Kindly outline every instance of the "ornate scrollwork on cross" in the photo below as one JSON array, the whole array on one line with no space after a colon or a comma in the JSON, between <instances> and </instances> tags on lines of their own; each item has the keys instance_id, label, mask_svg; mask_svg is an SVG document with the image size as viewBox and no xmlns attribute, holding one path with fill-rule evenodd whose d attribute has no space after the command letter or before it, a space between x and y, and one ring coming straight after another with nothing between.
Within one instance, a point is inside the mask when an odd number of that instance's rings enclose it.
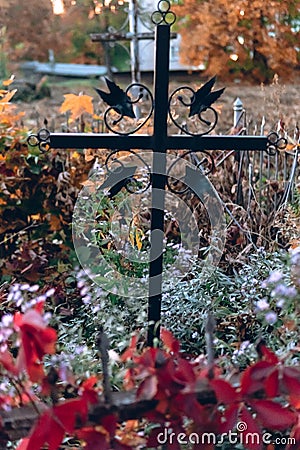
<instances>
[{"instance_id":1,"label":"ornate scrollwork on cross","mask_svg":"<svg viewBox=\"0 0 300 450\"><path fill-rule=\"evenodd\" d=\"M225 88L217 90L212 90L217 77L213 77L196 91L189 86L183 86L176 89L171 95L169 99L169 115L173 123L184 133L193 136L202 136L212 131L216 126L218 119L218 113L211 105L221 96Z\"/></svg>"},{"instance_id":2,"label":"ornate scrollwork on cross","mask_svg":"<svg viewBox=\"0 0 300 450\"><path fill-rule=\"evenodd\" d=\"M286 138L280 136L275 132L270 132L267 138L267 149L266 151L268 155L272 156L276 155L277 152L281 150L285 150L286 147L288 142Z\"/></svg>"},{"instance_id":3,"label":"ornate scrollwork on cross","mask_svg":"<svg viewBox=\"0 0 300 450\"><path fill-rule=\"evenodd\" d=\"M135 133L145 125L152 114L154 107L154 102L152 93L146 86L140 83L133 83L127 87L125 91L113 82L106 78L106 81L109 92L106 92L99 89L96 89L101 98L109 107L104 114L104 121L107 128L113 133L126 136Z\"/></svg>"},{"instance_id":4,"label":"ornate scrollwork on cross","mask_svg":"<svg viewBox=\"0 0 300 450\"><path fill-rule=\"evenodd\" d=\"M172 12L170 8L171 8L170 1L164 0L160 0L158 3L157 7L157 11L154 11L151 17L152 22L156 25L168 25L170 26L174 24L176 20L176 15Z\"/></svg>"},{"instance_id":5,"label":"ornate scrollwork on cross","mask_svg":"<svg viewBox=\"0 0 300 450\"><path fill-rule=\"evenodd\" d=\"M51 134L49 130L45 128L43 128L39 130L37 134L33 134L28 137L27 140L27 144L32 147L34 147L38 146L41 152L46 152L50 150L50 134Z\"/></svg>"},{"instance_id":6,"label":"ornate scrollwork on cross","mask_svg":"<svg viewBox=\"0 0 300 450\"><path fill-rule=\"evenodd\" d=\"M193 165L199 170L202 175L207 175L214 172L215 168L215 163L213 155L207 151L203 150L196 151L192 150L190 151L186 151L180 155L180 158L176 158L169 166L167 172L167 178L166 183L169 190L173 193L178 195L182 195L186 193L191 188L185 184L186 173L179 174L178 171L182 169L181 160L190 158ZM197 153L200 153L201 159L197 157Z\"/></svg>"},{"instance_id":7,"label":"ornate scrollwork on cross","mask_svg":"<svg viewBox=\"0 0 300 450\"><path fill-rule=\"evenodd\" d=\"M123 187L131 194L140 194L146 191L151 186L151 170L149 165L143 157L133 150L126 150L125 152L118 149L111 152L106 159L104 164L107 174L105 181L101 186L101 189L109 189L109 195L112 199ZM132 155L130 165L124 163L124 154L121 158L117 155L120 153L128 153ZM136 164L134 166L134 160L136 160Z\"/></svg>"}]
</instances>

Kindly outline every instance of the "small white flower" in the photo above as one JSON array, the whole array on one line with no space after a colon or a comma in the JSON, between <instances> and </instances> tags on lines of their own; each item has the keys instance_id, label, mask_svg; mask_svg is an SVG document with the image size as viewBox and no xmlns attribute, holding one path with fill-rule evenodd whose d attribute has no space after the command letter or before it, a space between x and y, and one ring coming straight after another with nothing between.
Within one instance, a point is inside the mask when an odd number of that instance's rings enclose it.
<instances>
[{"instance_id":1,"label":"small white flower","mask_svg":"<svg viewBox=\"0 0 300 450\"><path fill-rule=\"evenodd\" d=\"M45 294L46 297L51 297L55 292L55 288L52 288L48 290Z\"/></svg>"},{"instance_id":2,"label":"small white flower","mask_svg":"<svg viewBox=\"0 0 300 450\"><path fill-rule=\"evenodd\" d=\"M38 285L34 285L32 286L27 290L32 293L38 291L39 290L39 286Z\"/></svg>"},{"instance_id":3,"label":"small white flower","mask_svg":"<svg viewBox=\"0 0 300 450\"><path fill-rule=\"evenodd\" d=\"M20 290L23 290L21 291L25 290L29 290L30 286L29 284L23 284L22 286L21 284Z\"/></svg>"},{"instance_id":4,"label":"small white flower","mask_svg":"<svg viewBox=\"0 0 300 450\"><path fill-rule=\"evenodd\" d=\"M15 292L19 290L20 288L20 284L14 284L11 289L13 293L14 292Z\"/></svg>"},{"instance_id":5,"label":"small white flower","mask_svg":"<svg viewBox=\"0 0 300 450\"><path fill-rule=\"evenodd\" d=\"M2 317L1 322L1 326L5 327L9 327L13 322L13 316L10 314L6 314Z\"/></svg>"},{"instance_id":6,"label":"small white flower","mask_svg":"<svg viewBox=\"0 0 300 450\"><path fill-rule=\"evenodd\" d=\"M43 316L43 317L45 323L49 323L50 319L51 321L52 314L50 312L46 312Z\"/></svg>"}]
</instances>

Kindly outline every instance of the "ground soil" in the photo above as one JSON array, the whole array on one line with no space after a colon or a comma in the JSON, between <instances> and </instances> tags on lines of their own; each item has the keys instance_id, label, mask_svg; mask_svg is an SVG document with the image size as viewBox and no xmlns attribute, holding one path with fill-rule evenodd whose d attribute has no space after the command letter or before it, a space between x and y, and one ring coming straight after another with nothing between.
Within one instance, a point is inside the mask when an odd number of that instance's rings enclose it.
<instances>
[{"instance_id":1,"label":"ground soil","mask_svg":"<svg viewBox=\"0 0 300 450\"><path fill-rule=\"evenodd\" d=\"M252 85L244 81L238 80L234 83L224 83L217 81L216 88L226 86L225 92L216 104L220 107L219 122L215 133L229 133L233 124L233 104L237 97L240 98L246 111L245 119L249 134L259 134L262 120L265 116L266 126L265 132L271 129L276 129L279 120L283 121L291 136L296 125L300 120L300 77L295 77L295 81L291 83L283 83L279 80L265 86L261 85ZM94 97L97 103L97 95L93 87L106 88L103 80L85 80L48 78L47 82L50 87L51 97L31 102L18 102L20 110L25 111L27 124L32 128L38 128L42 126L45 118L48 122L48 126L54 127L56 131L61 131L61 124L65 121L65 117L59 113L59 109L64 99L63 95L69 93L76 93L83 92ZM205 80L201 79L198 75L179 74L171 76L170 85L170 91L182 85L190 85L196 89L202 85ZM118 76L115 81L123 88L130 84L129 76ZM150 75L143 77L142 82L151 87L153 82Z\"/></svg>"}]
</instances>

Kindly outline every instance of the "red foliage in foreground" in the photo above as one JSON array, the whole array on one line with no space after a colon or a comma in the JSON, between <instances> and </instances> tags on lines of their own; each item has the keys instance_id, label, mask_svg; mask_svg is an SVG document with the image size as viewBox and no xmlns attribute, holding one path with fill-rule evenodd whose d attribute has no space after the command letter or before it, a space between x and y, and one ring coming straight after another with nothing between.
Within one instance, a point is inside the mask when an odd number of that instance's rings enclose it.
<instances>
[{"instance_id":1,"label":"red foliage in foreground","mask_svg":"<svg viewBox=\"0 0 300 450\"><path fill-rule=\"evenodd\" d=\"M300 448L300 369L296 367L286 367L278 357L261 343L258 347L259 361L247 368L241 375L238 383L232 383L224 378L220 369L215 367L211 370L200 359L188 360L181 355L179 342L167 330L163 330L161 335L163 348L147 348L141 352L137 352L137 338L133 338L130 346L120 358L129 365L125 378L125 389L137 388L136 397L140 401L155 400L155 407L143 414L143 418L152 423L151 430L146 437L138 433L139 422L132 420L120 425L117 415L109 412L93 427L88 421L88 414L90 406L98 401L97 377L93 376L84 381L76 392L76 398L60 400L51 407L47 406L39 417L28 437L23 439L19 445L17 450L39 450L48 443L48 450L58 450L65 436L73 436L83 443L85 450L133 449L138 447L142 442L149 447L158 447L166 429L173 431L168 436L167 448L180 450L183 437L187 438L198 435L200 442L196 443L193 448L214 449L213 441L202 442L200 437L210 433L219 438L235 431L239 439L248 450L257 450L274 447L266 446L261 437L263 433L286 432L293 438L286 447L287 450L295 450ZM9 350L9 342L1 347L0 362L7 376L16 383L26 375L26 383L20 384L24 389L23 402L26 396L34 402L34 398L30 393L30 383L38 384L45 395L49 386L49 375L45 374L43 360L44 354L55 353L56 331L46 325L43 314L43 304L39 303L24 313L16 313L11 325L18 338L20 346L15 360ZM205 390L214 392L216 402L201 405L196 394ZM7 395L0 398L1 405L10 403L14 406L16 402ZM256 440L248 437L257 436Z\"/></svg>"}]
</instances>

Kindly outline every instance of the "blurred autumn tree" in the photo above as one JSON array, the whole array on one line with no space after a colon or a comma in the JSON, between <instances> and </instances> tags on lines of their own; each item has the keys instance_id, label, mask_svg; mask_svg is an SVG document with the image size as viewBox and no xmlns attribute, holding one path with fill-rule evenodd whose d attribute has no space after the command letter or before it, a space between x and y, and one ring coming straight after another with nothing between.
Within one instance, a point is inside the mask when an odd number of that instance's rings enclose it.
<instances>
[{"instance_id":1,"label":"blurred autumn tree","mask_svg":"<svg viewBox=\"0 0 300 450\"><path fill-rule=\"evenodd\" d=\"M1 24L6 27L6 38L9 49L9 56L11 60L26 59L36 59L48 57L48 48L57 48L59 39L58 33L55 33L53 27L55 20L52 9L51 1L47 0L28 0L25 2L21 0L10 0L5 7L5 3L1 8Z\"/></svg>"},{"instance_id":2,"label":"blurred autumn tree","mask_svg":"<svg viewBox=\"0 0 300 450\"><path fill-rule=\"evenodd\" d=\"M0 0L0 27L5 25L7 50L11 61L18 61L22 59L29 59L48 60L48 49L53 49L56 60L64 62L97 63L105 64L102 47L90 41L90 33L106 31L109 25L118 29L127 16L123 8L116 10L105 8L99 9L98 5L103 3L92 0L64 0L64 13L60 15L53 14L53 6L51 0L4 0ZM112 56L117 52L111 48Z\"/></svg>"},{"instance_id":3,"label":"blurred autumn tree","mask_svg":"<svg viewBox=\"0 0 300 450\"><path fill-rule=\"evenodd\" d=\"M178 18L178 28L182 38L181 54L182 62L191 65L205 65L207 74L217 74L223 78L240 74L250 76L256 80L263 81L272 78L275 72L283 78L287 78L294 69L300 69L299 31L300 27L300 0L241 0L237 1L219 0L212 2L208 0L183 0L181 4L172 7Z\"/></svg>"}]
</instances>

